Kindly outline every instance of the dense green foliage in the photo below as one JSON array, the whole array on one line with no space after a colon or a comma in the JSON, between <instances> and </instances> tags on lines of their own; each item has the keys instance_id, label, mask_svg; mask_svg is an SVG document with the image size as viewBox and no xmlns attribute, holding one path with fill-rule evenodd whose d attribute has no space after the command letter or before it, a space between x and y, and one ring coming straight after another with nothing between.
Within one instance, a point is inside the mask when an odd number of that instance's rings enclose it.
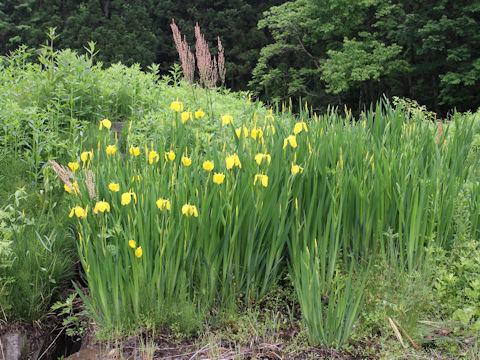
<instances>
[{"instance_id":1,"label":"dense green foliage","mask_svg":"<svg viewBox=\"0 0 480 360\"><path fill-rule=\"evenodd\" d=\"M280 0L257 1L247 0L223 1L213 3L209 1L167 1L139 0L125 2L118 0L104 0L100 1L84 0L79 1L51 0L36 1L28 0L8 0L0 3L0 55L5 55L22 44L32 47L38 47L44 43L44 34L47 28L54 27L59 35L57 47L81 51L88 42L95 41L99 50L97 60L109 65L120 61L128 66L138 62L144 68L153 63L159 64L162 73L166 73L174 62L178 62L178 55L175 50L170 24L174 18L193 49L195 43L194 26L197 22L202 29L211 48L216 48L218 35L221 39L224 47L227 51L227 86L236 90L245 88L258 57L258 49L267 44L267 35L262 31L257 29L256 25L263 12L271 6L281 4Z\"/></svg>"},{"instance_id":2,"label":"dense green foliage","mask_svg":"<svg viewBox=\"0 0 480 360\"><path fill-rule=\"evenodd\" d=\"M327 1L295 0L270 9L259 23L259 27L269 29L273 34L274 42L262 49L261 56L254 72L253 85L274 98L283 101L290 96L302 96L318 107L323 108L328 104L345 104L359 111L367 104L381 97L383 93L414 98L436 111L444 113L454 107L460 110L476 109L479 104L477 94L480 89L480 38L478 30L480 26L480 5L469 1L414 2L399 0Z\"/></svg>"},{"instance_id":3,"label":"dense green foliage","mask_svg":"<svg viewBox=\"0 0 480 360\"><path fill-rule=\"evenodd\" d=\"M455 107L460 111L475 110L480 103L476 95L480 89L480 5L470 1L413 2L404 0L323 0L278 0L260 1L242 0L214 2L189 0L185 2L141 0L125 2L114 0L91 1L27 0L8 0L0 4L0 54L6 54L22 44L36 48L44 43L44 33L48 27L56 27L59 48L70 48L80 52L89 41L96 41L98 52L97 60L109 65L120 61L128 66L137 63L144 68L153 63L158 63L161 74L167 73L172 62L178 62L169 25L174 18L193 50L195 42L193 31L195 23L199 24L214 54L216 50L216 37L220 36L226 50L227 86L233 90L246 90L250 81L250 88L269 101L285 101L290 97L307 99L316 109L324 111L327 105L346 105L358 113L385 94L414 98L443 116Z\"/></svg>"}]
</instances>

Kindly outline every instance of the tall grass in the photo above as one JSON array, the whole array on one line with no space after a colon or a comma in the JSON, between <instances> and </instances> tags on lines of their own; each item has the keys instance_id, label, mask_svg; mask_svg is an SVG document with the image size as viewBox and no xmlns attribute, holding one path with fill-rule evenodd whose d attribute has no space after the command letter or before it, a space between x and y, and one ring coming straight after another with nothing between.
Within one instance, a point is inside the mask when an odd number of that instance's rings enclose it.
<instances>
[{"instance_id":1,"label":"tall grass","mask_svg":"<svg viewBox=\"0 0 480 360\"><path fill-rule=\"evenodd\" d=\"M453 218L455 201L469 173L463 162L469 151L473 136L473 122L467 117L457 116L440 136L435 125L383 103L378 104L375 112L355 121L348 112L342 116L334 109L321 117L304 110L296 120L287 113L278 112L259 117L245 100L243 112L230 123L220 116L181 121L182 111L167 110L157 126L165 131L155 133L158 143L132 143L142 138L134 122L126 148L139 147L139 154L133 149L123 160L119 153L106 154L107 146L115 144L115 137L102 129L98 148L89 167L95 174L95 198L90 198L84 181L86 168L74 175L82 193L70 196L72 205L81 207L78 220L80 239L78 249L91 291L88 302L100 322L110 327L120 327L127 323L140 323L147 314L158 314L177 300L196 304L199 311L240 296L249 299L263 297L288 267L293 275L304 318L312 341L340 346L346 342L361 305L365 270L371 259L377 257L400 272L414 272L428 265L426 247L450 247L454 235ZM182 107L194 112L203 105L191 98ZM197 130L206 122L215 125L210 136ZM110 210L91 212L95 207L101 201L108 203ZM237 155L241 166L228 166L227 157ZM204 161L213 161L213 171L205 170ZM118 193L109 187L112 182L119 185ZM327 305L319 300L327 296L332 301ZM190 158L191 164L186 166L181 157ZM122 196L132 199L122 204ZM352 265L358 274L353 276Z\"/></svg>"}]
</instances>

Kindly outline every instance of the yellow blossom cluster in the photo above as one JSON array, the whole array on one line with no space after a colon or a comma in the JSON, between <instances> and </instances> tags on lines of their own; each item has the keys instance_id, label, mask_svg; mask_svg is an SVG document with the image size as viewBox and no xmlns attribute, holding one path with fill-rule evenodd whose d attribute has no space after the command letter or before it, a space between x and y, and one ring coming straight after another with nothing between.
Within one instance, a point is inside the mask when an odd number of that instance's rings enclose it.
<instances>
[{"instance_id":1,"label":"yellow blossom cluster","mask_svg":"<svg viewBox=\"0 0 480 360\"><path fill-rule=\"evenodd\" d=\"M182 214L188 217L192 216L197 217L198 217L198 212L196 206L188 203L182 206Z\"/></svg>"}]
</instances>

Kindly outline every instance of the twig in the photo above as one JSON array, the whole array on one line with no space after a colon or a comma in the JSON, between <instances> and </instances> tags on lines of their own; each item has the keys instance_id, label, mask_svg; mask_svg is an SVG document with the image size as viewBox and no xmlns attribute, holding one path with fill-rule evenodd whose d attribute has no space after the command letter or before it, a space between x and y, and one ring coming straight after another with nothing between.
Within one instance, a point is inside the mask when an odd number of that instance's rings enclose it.
<instances>
[{"instance_id":1,"label":"twig","mask_svg":"<svg viewBox=\"0 0 480 360\"><path fill-rule=\"evenodd\" d=\"M44 352L39 356L37 360L40 360L55 343L55 342L61 334L66 328L67 327L62 327L60 331L55 338L50 344Z\"/></svg>"},{"instance_id":2,"label":"twig","mask_svg":"<svg viewBox=\"0 0 480 360\"><path fill-rule=\"evenodd\" d=\"M3 344L0 338L0 347L2 355L2 360L6 360L6 359L3 349Z\"/></svg>"},{"instance_id":3,"label":"twig","mask_svg":"<svg viewBox=\"0 0 480 360\"><path fill-rule=\"evenodd\" d=\"M210 344L208 343L200 349L198 350L191 356L189 360L190 360L194 359L196 355L200 353L209 348Z\"/></svg>"}]
</instances>

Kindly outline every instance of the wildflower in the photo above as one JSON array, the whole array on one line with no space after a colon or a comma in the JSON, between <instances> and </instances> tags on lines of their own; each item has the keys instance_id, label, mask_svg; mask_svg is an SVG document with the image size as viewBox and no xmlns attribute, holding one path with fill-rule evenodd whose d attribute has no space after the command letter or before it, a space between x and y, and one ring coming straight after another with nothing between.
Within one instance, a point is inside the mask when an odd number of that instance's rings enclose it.
<instances>
[{"instance_id":1,"label":"wildflower","mask_svg":"<svg viewBox=\"0 0 480 360\"><path fill-rule=\"evenodd\" d=\"M233 117L230 115L222 115L221 118L222 122L222 126L223 126L233 123Z\"/></svg>"},{"instance_id":2,"label":"wildflower","mask_svg":"<svg viewBox=\"0 0 480 360\"><path fill-rule=\"evenodd\" d=\"M227 170L228 170L232 169L235 163L235 160L233 156L227 156L225 160L226 164L226 166Z\"/></svg>"},{"instance_id":3,"label":"wildflower","mask_svg":"<svg viewBox=\"0 0 480 360\"><path fill-rule=\"evenodd\" d=\"M68 162L68 167L73 171L71 172L75 172L79 167L79 166L78 162Z\"/></svg>"},{"instance_id":4,"label":"wildflower","mask_svg":"<svg viewBox=\"0 0 480 360\"><path fill-rule=\"evenodd\" d=\"M271 161L271 156L268 154L259 153L255 156L255 160L259 166L263 160L264 159L266 159L269 165Z\"/></svg>"},{"instance_id":5,"label":"wildflower","mask_svg":"<svg viewBox=\"0 0 480 360\"><path fill-rule=\"evenodd\" d=\"M255 141L257 138L260 139L263 137L263 133L262 129L259 128L255 126L251 131L251 136Z\"/></svg>"},{"instance_id":6,"label":"wildflower","mask_svg":"<svg viewBox=\"0 0 480 360\"><path fill-rule=\"evenodd\" d=\"M111 121L107 118L104 119L100 121L99 130L102 130L103 127L107 128L109 130L111 127Z\"/></svg>"},{"instance_id":7,"label":"wildflower","mask_svg":"<svg viewBox=\"0 0 480 360\"><path fill-rule=\"evenodd\" d=\"M182 206L182 214L188 217L193 215L194 217L198 217L198 213L197 209L195 205L191 205L187 203Z\"/></svg>"},{"instance_id":8,"label":"wildflower","mask_svg":"<svg viewBox=\"0 0 480 360\"><path fill-rule=\"evenodd\" d=\"M84 163L88 161L89 158L91 160L93 156L93 151L84 151L86 152L82 152L80 156L82 162Z\"/></svg>"},{"instance_id":9,"label":"wildflower","mask_svg":"<svg viewBox=\"0 0 480 360\"><path fill-rule=\"evenodd\" d=\"M131 248L136 248L136 242L133 240L129 240L129 241L128 243Z\"/></svg>"},{"instance_id":10,"label":"wildflower","mask_svg":"<svg viewBox=\"0 0 480 360\"><path fill-rule=\"evenodd\" d=\"M164 155L166 163L168 160L172 161L174 160L176 156L174 152L170 150L171 151L165 152L166 153Z\"/></svg>"},{"instance_id":11,"label":"wildflower","mask_svg":"<svg viewBox=\"0 0 480 360\"><path fill-rule=\"evenodd\" d=\"M225 175L222 173L215 173L213 176L213 182L217 184L222 184L225 178Z\"/></svg>"},{"instance_id":12,"label":"wildflower","mask_svg":"<svg viewBox=\"0 0 480 360\"><path fill-rule=\"evenodd\" d=\"M294 126L294 131L293 131L295 135L296 135L304 130L306 131L304 132L308 132L308 130L305 122L301 121L303 122L297 122Z\"/></svg>"},{"instance_id":13,"label":"wildflower","mask_svg":"<svg viewBox=\"0 0 480 360\"><path fill-rule=\"evenodd\" d=\"M274 126L272 125L268 125L267 128L267 134L268 136L271 132L272 135L275 135L276 131Z\"/></svg>"},{"instance_id":14,"label":"wildflower","mask_svg":"<svg viewBox=\"0 0 480 360\"><path fill-rule=\"evenodd\" d=\"M212 171L214 168L214 162L212 161L204 161L203 164L203 169L207 171Z\"/></svg>"},{"instance_id":15,"label":"wildflower","mask_svg":"<svg viewBox=\"0 0 480 360\"><path fill-rule=\"evenodd\" d=\"M114 155L116 153L117 149L116 145L109 145L108 147L107 145L106 151L107 155Z\"/></svg>"},{"instance_id":16,"label":"wildflower","mask_svg":"<svg viewBox=\"0 0 480 360\"><path fill-rule=\"evenodd\" d=\"M143 253L142 248L143 247L138 247L135 251L135 255L137 258L141 258Z\"/></svg>"},{"instance_id":17,"label":"wildflower","mask_svg":"<svg viewBox=\"0 0 480 360\"><path fill-rule=\"evenodd\" d=\"M231 155L234 157L235 165L236 166L240 168L242 167L240 160L237 154L235 154Z\"/></svg>"},{"instance_id":18,"label":"wildflower","mask_svg":"<svg viewBox=\"0 0 480 360\"><path fill-rule=\"evenodd\" d=\"M130 146L129 152L130 154L135 156L135 157L139 155L140 153L140 149L141 148L137 147Z\"/></svg>"},{"instance_id":19,"label":"wildflower","mask_svg":"<svg viewBox=\"0 0 480 360\"><path fill-rule=\"evenodd\" d=\"M77 182L75 181L72 185L71 183L71 188L69 185L65 184L64 183L64 187L65 191L71 194L72 192L73 191L75 195L79 194L80 192Z\"/></svg>"},{"instance_id":20,"label":"wildflower","mask_svg":"<svg viewBox=\"0 0 480 360\"><path fill-rule=\"evenodd\" d=\"M155 151L151 151L148 156L149 158L149 164L152 164L154 161L157 162L159 161L159 154Z\"/></svg>"},{"instance_id":21,"label":"wildflower","mask_svg":"<svg viewBox=\"0 0 480 360\"><path fill-rule=\"evenodd\" d=\"M291 171L292 175L295 175L300 172L300 173L303 172L303 168L298 165L294 165L292 162Z\"/></svg>"},{"instance_id":22,"label":"wildflower","mask_svg":"<svg viewBox=\"0 0 480 360\"><path fill-rule=\"evenodd\" d=\"M267 187L268 185L268 176L266 175L260 174L256 174L254 180L254 185L256 185L257 180L260 181L263 187Z\"/></svg>"},{"instance_id":23,"label":"wildflower","mask_svg":"<svg viewBox=\"0 0 480 360\"><path fill-rule=\"evenodd\" d=\"M189 120L187 119L192 119L192 113L190 112L182 112L181 117L181 118L182 123L186 123L185 122Z\"/></svg>"},{"instance_id":24,"label":"wildflower","mask_svg":"<svg viewBox=\"0 0 480 360\"><path fill-rule=\"evenodd\" d=\"M265 123L266 122L269 120L274 121L274 117L272 113L272 111L270 114L266 115L264 119L265 119Z\"/></svg>"},{"instance_id":25,"label":"wildflower","mask_svg":"<svg viewBox=\"0 0 480 360\"><path fill-rule=\"evenodd\" d=\"M122 194L121 199L121 203L123 206L128 205L131 201L133 195L133 197L136 204L137 200L135 193L132 191L129 192L125 193Z\"/></svg>"},{"instance_id":26,"label":"wildflower","mask_svg":"<svg viewBox=\"0 0 480 360\"><path fill-rule=\"evenodd\" d=\"M96 213L97 215L98 211L102 212L102 213L106 211L108 212L110 211L110 207L109 203L104 201L99 201L101 202L97 202L93 211L95 215Z\"/></svg>"},{"instance_id":27,"label":"wildflower","mask_svg":"<svg viewBox=\"0 0 480 360\"><path fill-rule=\"evenodd\" d=\"M109 189L113 192L117 192L121 189L120 188L118 183L111 182L108 186Z\"/></svg>"},{"instance_id":28,"label":"wildflower","mask_svg":"<svg viewBox=\"0 0 480 360\"><path fill-rule=\"evenodd\" d=\"M295 135L291 135L284 139L284 142L283 149L285 149L288 143L292 148L296 148L297 146L296 137Z\"/></svg>"},{"instance_id":29,"label":"wildflower","mask_svg":"<svg viewBox=\"0 0 480 360\"><path fill-rule=\"evenodd\" d=\"M237 138L240 138L242 133L242 129L243 131L244 138L246 138L249 136L249 132L248 127L247 129L244 125L243 128L239 128L235 129L235 132L237 136Z\"/></svg>"},{"instance_id":30,"label":"wildflower","mask_svg":"<svg viewBox=\"0 0 480 360\"><path fill-rule=\"evenodd\" d=\"M166 210L170 211L171 207L171 204L169 200L161 198L156 201L156 204L160 211L161 211L165 208Z\"/></svg>"},{"instance_id":31,"label":"wildflower","mask_svg":"<svg viewBox=\"0 0 480 360\"><path fill-rule=\"evenodd\" d=\"M228 170L233 168L233 166L236 166L240 168L242 167L241 164L240 160L237 154L232 154L234 155L227 156L225 160L226 164L226 166Z\"/></svg>"},{"instance_id":32,"label":"wildflower","mask_svg":"<svg viewBox=\"0 0 480 360\"><path fill-rule=\"evenodd\" d=\"M205 114L201 108L199 110L194 113L196 119L201 118L203 118Z\"/></svg>"},{"instance_id":33,"label":"wildflower","mask_svg":"<svg viewBox=\"0 0 480 360\"><path fill-rule=\"evenodd\" d=\"M182 160L181 158L182 164L186 167L187 167L191 165L192 161L190 158L183 156L182 155Z\"/></svg>"},{"instance_id":34,"label":"wildflower","mask_svg":"<svg viewBox=\"0 0 480 360\"><path fill-rule=\"evenodd\" d=\"M171 110L172 110L176 112L182 111L183 109L183 104L177 100L177 101L172 102L170 106Z\"/></svg>"},{"instance_id":35,"label":"wildflower","mask_svg":"<svg viewBox=\"0 0 480 360\"><path fill-rule=\"evenodd\" d=\"M79 206L75 206L75 207L71 209L71 211L69 215L70 219L74 215L79 218L85 219L88 213L88 204L85 209Z\"/></svg>"}]
</instances>

